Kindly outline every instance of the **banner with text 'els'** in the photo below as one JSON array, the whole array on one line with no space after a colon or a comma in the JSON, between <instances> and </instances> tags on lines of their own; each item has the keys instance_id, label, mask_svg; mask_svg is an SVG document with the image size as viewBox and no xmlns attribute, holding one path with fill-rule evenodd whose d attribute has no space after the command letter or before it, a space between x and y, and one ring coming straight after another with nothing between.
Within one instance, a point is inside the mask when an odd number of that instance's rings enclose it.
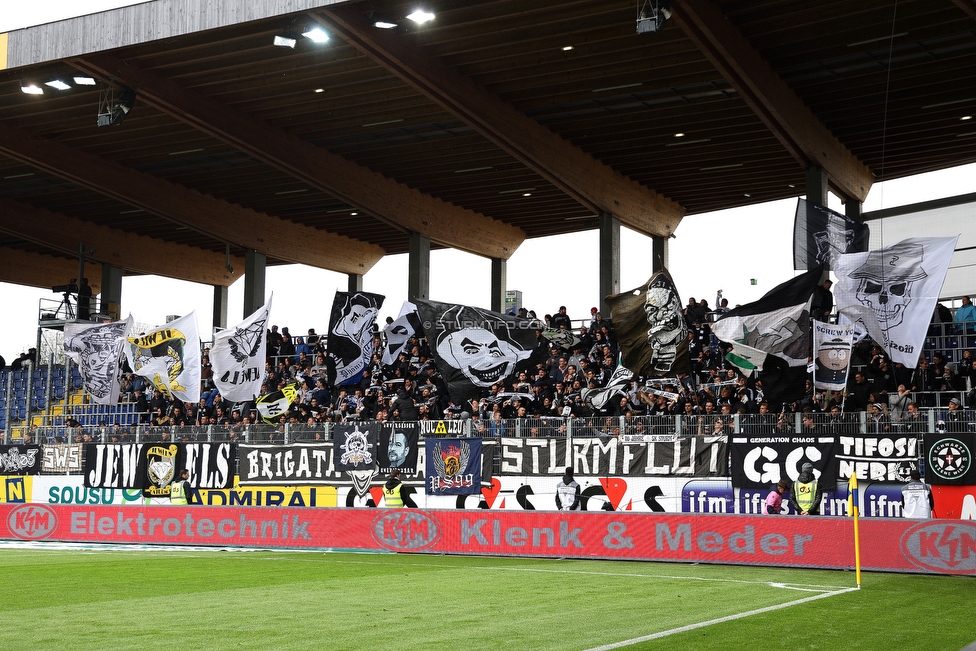
<instances>
[{"instance_id":1,"label":"banner with text 'els'","mask_svg":"<svg viewBox=\"0 0 976 651\"><path fill-rule=\"evenodd\" d=\"M433 511L410 509L315 509L154 506L114 506L0 504L0 538L14 540L144 544L148 543L310 549L331 548L546 557L595 558L745 564L849 570L854 565L853 528L849 520L817 516L797 517L538 512ZM861 522L862 567L867 570L976 575L976 523L960 521L874 519Z\"/></svg>"}]
</instances>

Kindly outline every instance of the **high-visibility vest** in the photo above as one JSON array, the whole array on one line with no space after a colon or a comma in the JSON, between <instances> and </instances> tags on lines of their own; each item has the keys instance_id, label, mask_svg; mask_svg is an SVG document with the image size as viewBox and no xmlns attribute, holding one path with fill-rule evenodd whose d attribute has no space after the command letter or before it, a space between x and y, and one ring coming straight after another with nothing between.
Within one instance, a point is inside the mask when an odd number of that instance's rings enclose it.
<instances>
[{"instance_id":1,"label":"high-visibility vest","mask_svg":"<svg viewBox=\"0 0 976 651\"><path fill-rule=\"evenodd\" d=\"M399 483L391 489L389 489L384 486L384 493L385 503L387 508L401 508L404 506L400 492L402 487L402 483Z\"/></svg>"},{"instance_id":2,"label":"high-visibility vest","mask_svg":"<svg viewBox=\"0 0 976 651\"><path fill-rule=\"evenodd\" d=\"M793 488L796 501L802 511L809 512L814 505L814 501L817 490L817 481L815 479L808 483L803 483L795 482Z\"/></svg>"},{"instance_id":3,"label":"high-visibility vest","mask_svg":"<svg viewBox=\"0 0 976 651\"><path fill-rule=\"evenodd\" d=\"M176 505L187 505L188 501L187 497L186 484L184 480L180 480L171 484L170 499L170 503Z\"/></svg>"}]
</instances>

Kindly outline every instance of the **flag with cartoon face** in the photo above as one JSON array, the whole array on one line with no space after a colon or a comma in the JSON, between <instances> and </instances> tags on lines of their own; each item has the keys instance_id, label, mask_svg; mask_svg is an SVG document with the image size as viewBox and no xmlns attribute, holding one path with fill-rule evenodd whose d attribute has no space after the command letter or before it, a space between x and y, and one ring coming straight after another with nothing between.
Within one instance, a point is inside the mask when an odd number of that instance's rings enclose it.
<instances>
[{"instance_id":1,"label":"flag with cartoon face","mask_svg":"<svg viewBox=\"0 0 976 651\"><path fill-rule=\"evenodd\" d=\"M120 360L127 336L133 323L131 314L126 320L100 324L66 324L64 330L64 349L67 356L78 365L84 387L95 403L106 405L113 405L118 403L120 391L120 379L121 371Z\"/></svg>"},{"instance_id":2,"label":"flag with cartoon face","mask_svg":"<svg viewBox=\"0 0 976 651\"><path fill-rule=\"evenodd\" d=\"M421 330L416 305L406 300L402 306L398 318L383 329L386 339L386 347L384 351L382 361L384 365L392 365L396 363L400 352L409 352L406 347L407 343Z\"/></svg>"},{"instance_id":3,"label":"flag with cartoon face","mask_svg":"<svg viewBox=\"0 0 976 651\"><path fill-rule=\"evenodd\" d=\"M853 322L862 324L872 338L883 348L893 361L911 368L916 366L926 333L952 257L958 237L944 238L910 238L874 251L838 256L835 266L838 281L835 293L838 311Z\"/></svg>"},{"instance_id":4,"label":"flag with cartoon face","mask_svg":"<svg viewBox=\"0 0 976 651\"><path fill-rule=\"evenodd\" d=\"M623 366L641 375L664 376L673 376L689 370L688 346L688 328L682 312L680 298L670 275L665 269L654 274L647 282L631 291L606 297L606 301L611 309L611 316L621 348Z\"/></svg>"},{"instance_id":5,"label":"flag with cartoon face","mask_svg":"<svg viewBox=\"0 0 976 651\"><path fill-rule=\"evenodd\" d=\"M213 372L213 380L223 399L236 402L254 399L259 394L264 374L266 358L266 330L272 301L270 298L267 303L237 325L216 333L210 355Z\"/></svg>"},{"instance_id":6,"label":"flag with cartoon face","mask_svg":"<svg viewBox=\"0 0 976 651\"><path fill-rule=\"evenodd\" d=\"M331 313L327 346L330 383L336 386L358 383L373 354L373 328L379 309L383 306L384 296L365 292L336 292Z\"/></svg>"},{"instance_id":7,"label":"flag with cartoon face","mask_svg":"<svg viewBox=\"0 0 976 651\"><path fill-rule=\"evenodd\" d=\"M484 393L494 384L503 381L517 371L529 368L534 361L533 353L536 349L537 340L536 331L542 328L537 322L467 306L417 300L416 302L429 345L438 367L447 384L450 397L455 404L465 404Z\"/></svg>"}]
</instances>

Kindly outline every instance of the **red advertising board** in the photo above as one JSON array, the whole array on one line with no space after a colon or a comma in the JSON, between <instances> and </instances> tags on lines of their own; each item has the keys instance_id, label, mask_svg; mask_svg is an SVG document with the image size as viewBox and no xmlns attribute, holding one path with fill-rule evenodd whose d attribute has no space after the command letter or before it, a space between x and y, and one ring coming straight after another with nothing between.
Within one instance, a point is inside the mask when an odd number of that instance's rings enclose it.
<instances>
[{"instance_id":1,"label":"red advertising board","mask_svg":"<svg viewBox=\"0 0 976 651\"><path fill-rule=\"evenodd\" d=\"M854 567L853 524L848 518L685 514L457 510L375 509L324 509L225 507L47 505L32 503L0 505L0 539L78 542L233 546L271 548L330 548L416 552L699 562L847 569ZM976 523L964 521L871 519L860 521L862 569L873 570L976 575Z\"/></svg>"}]
</instances>

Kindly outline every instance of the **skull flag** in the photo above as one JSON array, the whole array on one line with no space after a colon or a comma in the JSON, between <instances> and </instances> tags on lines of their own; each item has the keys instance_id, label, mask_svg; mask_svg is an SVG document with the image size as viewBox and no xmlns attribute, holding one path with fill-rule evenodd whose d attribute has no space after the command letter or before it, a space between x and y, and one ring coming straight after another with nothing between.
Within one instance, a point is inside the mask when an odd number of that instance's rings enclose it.
<instances>
[{"instance_id":1,"label":"skull flag","mask_svg":"<svg viewBox=\"0 0 976 651\"><path fill-rule=\"evenodd\" d=\"M939 297L958 237L948 238L909 238L879 250L838 256L834 267L839 281L835 291L838 310L853 322L862 324L869 334L888 354L895 363L899 362L910 368L916 367L935 305Z\"/></svg>"},{"instance_id":2,"label":"skull flag","mask_svg":"<svg viewBox=\"0 0 976 651\"><path fill-rule=\"evenodd\" d=\"M867 224L859 223L844 215L817 204L799 198L796 210L794 230L794 270L808 270L823 263L832 264L832 260L841 254L868 251L869 229Z\"/></svg>"},{"instance_id":3,"label":"skull flag","mask_svg":"<svg viewBox=\"0 0 976 651\"><path fill-rule=\"evenodd\" d=\"M606 301L611 309L611 316L622 353L622 365L640 375L673 376L680 372L687 372L689 368L687 337L688 332L687 325L681 310L681 301L670 275L665 269L653 275L647 283L630 291L606 297Z\"/></svg>"},{"instance_id":4,"label":"skull flag","mask_svg":"<svg viewBox=\"0 0 976 651\"><path fill-rule=\"evenodd\" d=\"M121 368L120 360L127 336L133 323L131 314L126 320L94 325L86 324L66 324L64 330L64 351L78 365L85 390L89 393L93 401L99 404L115 405L119 400Z\"/></svg>"},{"instance_id":5,"label":"skull flag","mask_svg":"<svg viewBox=\"0 0 976 651\"><path fill-rule=\"evenodd\" d=\"M372 330L378 311L382 307L385 296L363 292L336 292L331 313L328 343L327 347L330 383L336 386L359 383L364 371L372 356L374 339Z\"/></svg>"},{"instance_id":6,"label":"skull flag","mask_svg":"<svg viewBox=\"0 0 976 651\"><path fill-rule=\"evenodd\" d=\"M417 300L416 304L422 320L422 326L438 368L448 385L448 392L454 404L465 404L477 397L494 384L503 381L515 372L530 367L537 340L536 333L541 327L539 323L467 306Z\"/></svg>"}]
</instances>

